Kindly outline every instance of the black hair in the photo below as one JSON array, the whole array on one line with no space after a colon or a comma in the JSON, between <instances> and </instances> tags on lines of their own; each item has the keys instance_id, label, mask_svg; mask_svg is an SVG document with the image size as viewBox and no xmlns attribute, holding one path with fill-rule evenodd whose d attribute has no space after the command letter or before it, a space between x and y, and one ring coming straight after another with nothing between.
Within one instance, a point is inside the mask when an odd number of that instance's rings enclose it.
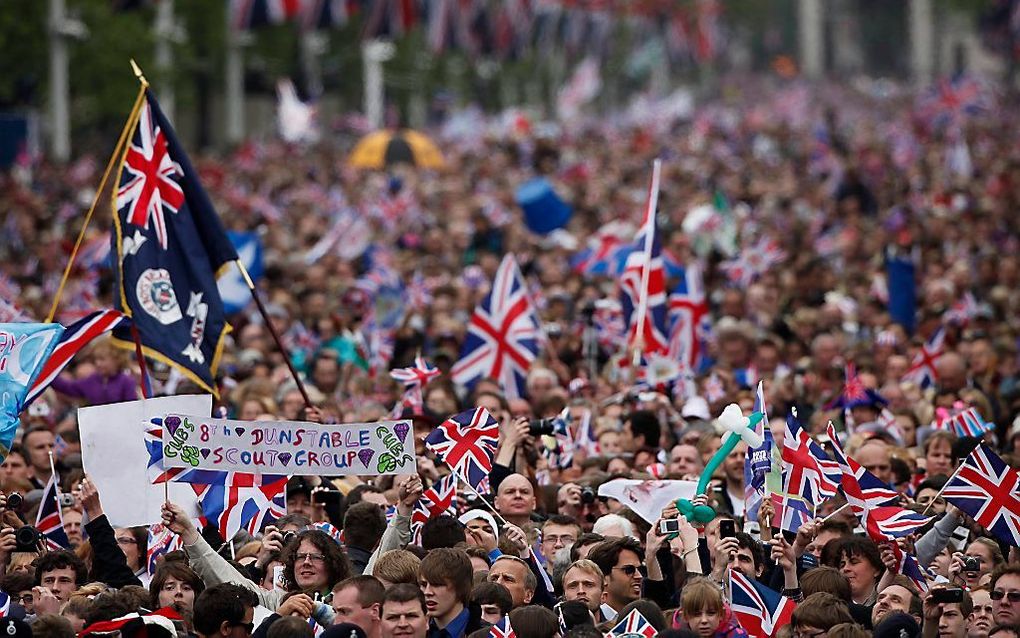
<instances>
[{"instance_id":1,"label":"black hair","mask_svg":"<svg viewBox=\"0 0 1020 638\"><path fill-rule=\"evenodd\" d=\"M626 419L631 425L631 432L634 438L642 437L644 442L640 447L649 447L658 449L661 432L661 427L658 418L654 412L646 410L638 410L630 413Z\"/></svg>"},{"instance_id":2,"label":"black hair","mask_svg":"<svg viewBox=\"0 0 1020 638\"><path fill-rule=\"evenodd\" d=\"M467 541L463 526L459 521L451 516L442 515L427 520L422 528L421 537L421 547L427 552L439 548L450 548Z\"/></svg>"},{"instance_id":3,"label":"black hair","mask_svg":"<svg viewBox=\"0 0 1020 638\"><path fill-rule=\"evenodd\" d=\"M44 572L70 568L75 572L75 585L80 586L88 580L87 568L82 559L69 550L58 550L44 553L33 561L35 568L35 586L41 586Z\"/></svg>"},{"instance_id":4,"label":"black hair","mask_svg":"<svg viewBox=\"0 0 1020 638\"><path fill-rule=\"evenodd\" d=\"M487 581L479 584L474 587L471 592L471 603L477 605L497 605L500 609L500 613L504 616L508 614L513 607L513 603L511 595L507 588L502 584Z\"/></svg>"},{"instance_id":5,"label":"black hair","mask_svg":"<svg viewBox=\"0 0 1020 638\"><path fill-rule=\"evenodd\" d=\"M348 508L344 516L344 537L348 546L355 547L371 551L376 547L386 528L386 522L385 515L377 504L363 501L355 504Z\"/></svg>"},{"instance_id":6,"label":"black hair","mask_svg":"<svg viewBox=\"0 0 1020 638\"><path fill-rule=\"evenodd\" d=\"M252 591L242 586L231 583L222 583L208 588L196 597L194 604L194 630L203 635L212 635L218 632L223 622L235 625L241 624L245 616L246 608L255 608L258 604L257 597Z\"/></svg>"}]
</instances>

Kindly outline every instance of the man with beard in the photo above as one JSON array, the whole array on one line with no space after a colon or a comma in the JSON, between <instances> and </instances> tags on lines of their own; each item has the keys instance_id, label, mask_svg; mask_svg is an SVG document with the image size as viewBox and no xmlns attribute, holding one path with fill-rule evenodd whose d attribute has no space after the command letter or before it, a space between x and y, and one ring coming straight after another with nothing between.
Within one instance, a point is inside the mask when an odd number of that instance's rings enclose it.
<instances>
[{"instance_id":1,"label":"man with beard","mask_svg":"<svg viewBox=\"0 0 1020 638\"><path fill-rule=\"evenodd\" d=\"M922 602L909 579L903 576L896 576L893 581L878 593L876 603L871 612L872 626L876 626L890 613L899 611L911 615L921 624L923 619Z\"/></svg>"}]
</instances>

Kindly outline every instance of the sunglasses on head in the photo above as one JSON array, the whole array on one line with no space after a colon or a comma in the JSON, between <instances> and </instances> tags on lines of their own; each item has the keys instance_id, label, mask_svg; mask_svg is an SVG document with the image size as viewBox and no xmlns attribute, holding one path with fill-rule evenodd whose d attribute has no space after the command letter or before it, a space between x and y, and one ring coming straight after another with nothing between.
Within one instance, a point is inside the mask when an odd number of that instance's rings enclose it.
<instances>
[{"instance_id":1,"label":"sunglasses on head","mask_svg":"<svg viewBox=\"0 0 1020 638\"><path fill-rule=\"evenodd\" d=\"M1020 602L1020 591L1014 591L1006 592L999 590L992 590L989 595L992 600L997 601L1001 600L1005 597L1010 603L1015 603Z\"/></svg>"}]
</instances>

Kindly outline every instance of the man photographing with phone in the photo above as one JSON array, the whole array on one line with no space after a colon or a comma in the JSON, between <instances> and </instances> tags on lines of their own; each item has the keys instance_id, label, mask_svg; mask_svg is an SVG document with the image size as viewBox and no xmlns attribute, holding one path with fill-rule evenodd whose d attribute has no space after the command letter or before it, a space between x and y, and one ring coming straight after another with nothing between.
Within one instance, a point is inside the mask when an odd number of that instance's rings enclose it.
<instances>
[{"instance_id":1,"label":"man photographing with phone","mask_svg":"<svg viewBox=\"0 0 1020 638\"><path fill-rule=\"evenodd\" d=\"M923 607L924 619L922 637L927 638L966 638L968 625L973 616L973 601L969 593L962 588L941 586L934 586L925 598Z\"/></svg>"}]
</instances>

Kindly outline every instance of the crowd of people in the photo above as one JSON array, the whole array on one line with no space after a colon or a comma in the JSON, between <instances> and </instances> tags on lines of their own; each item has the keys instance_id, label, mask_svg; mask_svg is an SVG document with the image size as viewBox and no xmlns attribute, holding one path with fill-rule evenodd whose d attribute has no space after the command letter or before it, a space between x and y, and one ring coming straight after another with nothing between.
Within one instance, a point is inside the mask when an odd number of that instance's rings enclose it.
<instances>
[{"instance_id":1,"label":"crowd of people","mask_svg":"<svg viewBox=\"0 0 1020 638\"><path fill-rule=\"evenodd\" d=\"M314 148L252 140L229 156L192 154L227 229L259 232L266 269L258 284L288 352L281 353L253 305L235 314L219 372L215 414L243 420L312 420L350 424L387 419L402 393L386 372L425 357L443 373L423 388L422 407L404 413L413 423L418 470L414 476L292 477L287 487L287 514L258 532L224 540L214 527L197 528L196 513L168 501L161 520L183 545L149 565L146 527L115 528L102 512L101 496L82 470L76 407L138 398L138 372L130 355L100 341L23 415L19 439L0 469L2 492L25 496L22 507L5 507L0 535L1 587L13 604L0 623L12 635L309 636L443 638L489 635L505 616L519 638L596 638L637 609L660 636L745 636L731 603L733 570L797 603L780 637L925 636L1004 638L1020 636L1020 553L942 497L941 490L975 443L934 425L967 406L995 425L983 440L1015 467L1020 423L1020 223L1020 136L1007 99L978 113L918 106L915 96L846 86L769 86L741 77L681 117L602 118L552 128L528 122L435 132L448 166L433 173L399 165L383 172L357 170L344 163L354 135L342 129ZM662 519L678 519L678 532L670 535L597 489L615 479L697 479L722 442L716 418L730 402L752 413L759 379L778 446L790 411L822 443L830 420L838 424L846 452L900 495L902 505L935 517L895 548L870 539L841 495L816 504L816 517L793 534L779 534L771 500L754 516L746 511L745 443L728 454L704 499L718 514L703 526L666 507ZM652 158L664 159L657 223L671 291L695 265L702 274L707 314L695 370L664 386L638 388L619 317L602 317L619 296L619 273L587 271L576 257L585 247L604 244L609 228L630 242L642 218ZM85 158L68 167L42 163L1 174L0 208L7 211L0 243L7 300L27 317L45 318L102 160ZM537 304L545 337L521 397L487 378L466 389L449 378L472 315L506 253L515 255ZM486 503L461 488L449 514L431 517L412 537L411 516L420 495L450 470L424 447L424 438L451 414L484 406L501 424ZM529 232L514 201L515 188L535 174L547 177L574 210L568 226L547 236ZM69 499L61 506L68 547L38 550L19 541L18 530L31 522L54 468ZM75 267L60 317L87 306L112 307L110 269L98 258ZM574 435L587 422L593 438L560 464L530 423L562 414L569 407ZM913 260L916 326L894 320L886 262L891 253ZM931 364L931 385L920 384L910 368L941 329L941 349ZM191 384L152 362L157 393L192 393ZM904 550L930 571L925 590L895 569ZM111 223L98 214L83 244L101 246ZM283 357L298 369L313 404L307 407ZM849 380L866 389L845 400Z\"/></svg>"}]
</instances>

